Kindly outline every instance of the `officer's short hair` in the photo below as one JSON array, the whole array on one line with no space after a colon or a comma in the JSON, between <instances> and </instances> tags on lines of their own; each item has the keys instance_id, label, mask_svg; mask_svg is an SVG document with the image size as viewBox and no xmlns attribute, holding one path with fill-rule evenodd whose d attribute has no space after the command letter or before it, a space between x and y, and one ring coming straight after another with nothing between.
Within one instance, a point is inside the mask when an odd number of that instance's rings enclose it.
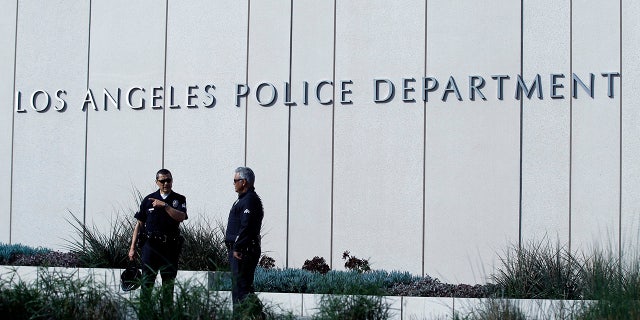
<instances>
[{"instance_id":1,"label":"officer's short hair","mask_svg":"<svg viewBox=\"0 0 640 320\"><path fill-rule=\"evenodd\" d=\"M235 171L235 173L238 173L240 178L246 180L249 185L253 185L255 181L255 175L253 171L248 167L238 167Z\"/></svg>"},{"instance_id":2,"label":"officer's short hair","mask_svg":"<svg viewBox=\"0 0 640 320\"><path fill-rule=\"evenodd\" d=\"M158 180L159 175L167 175L172 176L171 172L167 169L163 169L165 168L158 170L158 172L156 174L156 180Z\"/></svg>"}]
</instances>

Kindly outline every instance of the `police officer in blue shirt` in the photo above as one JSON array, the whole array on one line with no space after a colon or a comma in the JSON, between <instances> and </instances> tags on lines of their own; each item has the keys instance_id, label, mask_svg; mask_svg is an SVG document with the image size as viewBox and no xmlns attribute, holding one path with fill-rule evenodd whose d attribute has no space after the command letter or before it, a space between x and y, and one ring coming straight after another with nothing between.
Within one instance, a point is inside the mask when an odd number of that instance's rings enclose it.
<instances>
[{"instance_id":1,"label":"police officer in blue shirt","mask_svg":"<svg viewBox=\"0 0 640 320\"><path fill-rule=\"evenodd\" d=\"M247 167L240 167L235 170L233 182L238 198L234 203L229 214L225 240L229 253L229 260L232 273L232 298L234 307L243 301L251 293L255 292L253 285L255 272L261 253L261 240L260 231L264 214L261 200L254 188L255 176L253 171Z\"/></svg>"},{"instance_id":2,"label":"police officer in blue shirt","mask_svg":"<svg viewBox=\"0 0 640 320\"><path fill-rule=\"evenodd\" d=\"M162 298L163 308L171 306L173 301L173 291L178 268L178 261L184 239L180 234L179 224L187 218L186 197L172 190L173 179L170 170L162 169L156 173L156 184L160 187L157 191L146 196L140 204L140 209L134 216L138 220L134 229L129 254L129 259L134 260L136 245L141 249L142 271L142 284L141 301L148 303L155 280L159 271L162 279Z\"/></svg>"}]
</instances>

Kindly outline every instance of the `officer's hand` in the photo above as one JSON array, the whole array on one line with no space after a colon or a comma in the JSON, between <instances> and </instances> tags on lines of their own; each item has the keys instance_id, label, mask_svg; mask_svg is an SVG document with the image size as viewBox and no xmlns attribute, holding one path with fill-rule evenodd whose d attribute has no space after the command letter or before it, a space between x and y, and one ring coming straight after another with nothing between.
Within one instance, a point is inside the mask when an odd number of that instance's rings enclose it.
<instances>
[{"instance_id":1,"label":"officer's hand","mask_svg":"<svg viewBox=\"0 0 640 320\"><path fill-rule=\"evenodd\" d=\"M128 255L131 262L132 261L134 260L135 252L135 248L130 248Z\"/></svg>"},{"instance_id":2,"label":"officer's hand","mask_svg":"<svg viewBox=\"0 0 640 320\"><path fill-rule=\"evenodd\" d=\"M233 257L239 260L242 260L242 253L237 251L234 251L233 253Z\"/></svg>"},{"instance_id":3,"label":"officer's hand","mask_svg":"<svg viewBox=\"0 0 640 320\"><path fill-rule=\"evenodd\" d=\"M152 206L155 208L161 207L165 207L166 205L166 203L158 199L152 198L149 199L152 201Z\"/></svg>"}]
</instances>

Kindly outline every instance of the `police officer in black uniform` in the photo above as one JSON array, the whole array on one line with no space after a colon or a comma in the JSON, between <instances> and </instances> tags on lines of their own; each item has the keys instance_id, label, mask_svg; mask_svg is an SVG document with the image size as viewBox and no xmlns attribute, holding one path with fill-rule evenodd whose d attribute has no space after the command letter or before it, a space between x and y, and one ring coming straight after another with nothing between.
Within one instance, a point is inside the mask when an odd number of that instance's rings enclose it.
<instances>
[{"instance_id":1,"label":"police officer in black uniform","mask_svg":"<svg viewBox=\"0 0 640 320\"><path fill-rule=\"evenodd\" d=\"M139 210L135 215L137 222L134 229L129 254L129 259L134 260L136 245L141 249L142 271L142 282L141 302L148 304L153 286L159 271L162 279L162 308L166 309L171 307L173 300L173 291L178 268L178 261L184 239L180 234L179 224L187 218L186 197L172 190L172 176L170 170L162 169L156 173L156 183L160 189L142 199Z\"/></svg>"},{"instance_id":2,"label":"police officer in black uniform","mask_svg":"<svg viewBox=\"0 0 640 320\"><path fill-rule=\"evenodd\" d=\"M235 170L233 183L238 196L229 213L225 239L228 250L233 283L232 296L234 307L245 300L250 293L254 293L253 285L255 272L261 253L261 238L260 233L262 221L264 215L262 203L254 188L255 176L253 171L247 167L240 167Z\"/></svg>"}]
</instances>

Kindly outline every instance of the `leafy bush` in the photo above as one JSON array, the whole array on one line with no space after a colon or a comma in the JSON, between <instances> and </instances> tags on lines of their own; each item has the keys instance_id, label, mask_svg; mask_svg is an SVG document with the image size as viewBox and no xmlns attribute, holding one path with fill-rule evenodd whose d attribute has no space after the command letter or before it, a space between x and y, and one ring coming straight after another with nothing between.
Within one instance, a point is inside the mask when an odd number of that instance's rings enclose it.
<instances>
[{"instance_id":1,"label":"leafy bush","mask_svg":"<svg viewBox=\"0 0 640 320\"><path fill-rule=\"evenodd\" d=\"M81 263L76 254L68 252L67 253L55 251L49 251L49 252L25 254L16 255L16 257L12 263L12 265L30 266L55 267L80 267Z\"/></svg>"},{"instance_id":2,"label":"leafy bush","mask_svg":"<svg viewBox=\"0 0 640 320\"><path fill-rule=\"evenodd\" d=\"M309 260L305 260L301 270L305 270L313 272L317 272L321 274L326 274L330 269L324 258L316 256L313 259Z\"/></svg>"},{"instance_id":3,"label":"leafy bush","mask_svg":"<svg viewBox=\"0 0 640 320\"><path fill-rule=\"evenodd\" d=\"M372 271L365 274L361 274L353 271L330 271L325 274L299 269L266 270L262 268L257 268L254 283L257 291L270 292L306 293L327 294L363 294L376 295L389 294L393 284L398 282L405 283L416 281L419 277L413 276L408 273L377 271Z\"/></svg>"},{"instance_id":4,"label":"leafy bush","mask_svg":"<svg viewBox=\"0 0 640 320\"><path fill-rule=\"evenodd\" d=\"M6 264L4 265L12 264L18 257L23 256L28 256L40 254L45 254L51 252L51 250L46 248L38 247L40 248L34 248L20 244L6 244L0 242L0 264Z\"/></svg>"},{"instance_id":5,"label":"leafy bush","mask_svg":"<svg viewBox=\"0 0 640 320\"><path fill-rule=\"evenodd\" d=\"M258 265L259 266L262 268L267 270L275 268L275 259L266 255L267 254L263 254L260 259Z\"/></svg>"},{"instance_id":6,"label":"leafy bush","mask_svg":"<svg viewBox=\"0 0 640 320\"><path fill-rule=\"evenodd\" d=\"M360 273L367 272L371 270L368 260L356 258L355 256L351 256L349 251L345 251L342 256L343 260L346 260L344 267L350 270L356 271Z\"/></svg>"}]
</instances>

